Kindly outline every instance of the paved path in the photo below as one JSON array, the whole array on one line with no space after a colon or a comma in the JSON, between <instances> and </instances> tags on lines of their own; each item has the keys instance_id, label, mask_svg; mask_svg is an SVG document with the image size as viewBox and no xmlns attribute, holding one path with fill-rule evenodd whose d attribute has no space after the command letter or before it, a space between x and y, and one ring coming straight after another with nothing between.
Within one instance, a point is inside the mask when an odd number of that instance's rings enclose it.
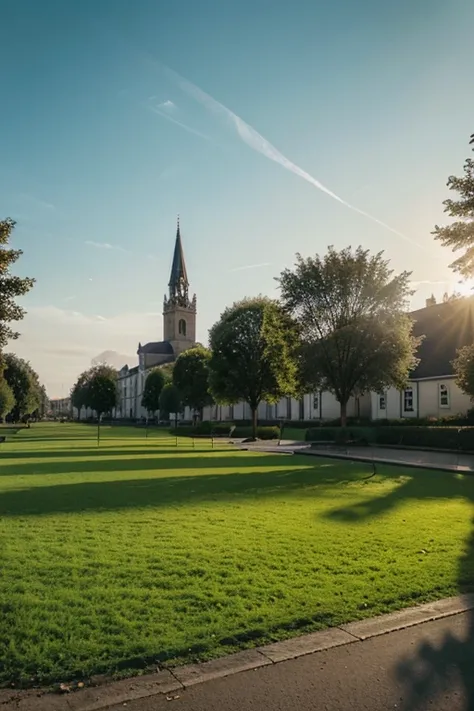
<instances>
[{"instance_id":1,"label":"paved path","mask_svg":"<svg viewBox=\"0 0 474 711\"><path fill-rule=\"evenodd\" d=\"M303 453L307 455L351 460L372 461L389 464L398 464L406 463L412 466L437 469L447 471L474 472L474 454L461 454L439 451L427 451L412 449L405 449L378 447L374 446L368 447L321 446L312 448L308 444L295 441L283 440L280 445L276 443L257 443L253 445L242 445L246 448L257 449L261 451L288 453Z\"/></svg>"},{"instance_id":2,"label":"paved path","mask_svg":"<svg viewBox=\"0 0 474 711\"><path fill-rule=\"evenodd\" d=\"M293 660L244 672L163 695L127 702L127 711L250 711L384 711L391 708L400 711L474 711L474 642L469 632L472 627L472 612L461 614L309 655ZM124 710L124 703L110 707L114 711Z\"/></svg>"}]
</instances>

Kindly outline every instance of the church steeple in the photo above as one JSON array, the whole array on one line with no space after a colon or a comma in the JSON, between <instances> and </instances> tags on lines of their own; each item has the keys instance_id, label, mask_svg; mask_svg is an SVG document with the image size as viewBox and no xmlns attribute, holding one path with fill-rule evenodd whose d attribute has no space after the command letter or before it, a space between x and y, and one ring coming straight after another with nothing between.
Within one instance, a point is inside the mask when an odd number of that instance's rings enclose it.
<instances>
[{"instance_id":1,"label":"church steeple","mask_svg":"<svg viewBox=\"0 0 474 711\"><path fill-rule=\"evenodd\" d=\"M196 334L196 312L197 308L196 297L189 299L189 284L181 239L179 217L178 218L176 237L169 283L169 295L164 297L163 312L163 340L170 343L176 356L184 350L194 345Z\"/></svg>"},{"instance_id":2,"label":"church steeple","mask_svg":"<svg viewBox=\"0 0 474 711\"><path fill-rule=\"evenodd\" d=\"M177 221L177 228L174 252L169 284L169 301L184 306L188 306L188 289L189 285L182 244L180 230L179 215Z\"/></svg>"}]
</instances>

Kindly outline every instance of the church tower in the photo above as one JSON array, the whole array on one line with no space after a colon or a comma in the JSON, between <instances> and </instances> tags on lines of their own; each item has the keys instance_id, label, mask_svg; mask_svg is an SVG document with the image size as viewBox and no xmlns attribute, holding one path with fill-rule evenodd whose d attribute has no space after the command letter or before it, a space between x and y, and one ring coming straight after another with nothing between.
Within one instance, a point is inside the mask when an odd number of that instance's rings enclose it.
<instances>
[{"instance_id":1,"label":"church tower","mask_svg":"<svg viewBox=\"0 0 474 711\"><path fill-rule=\"evenodd\" d=\"M189 299L189 286L180 231L179 217L178 216L176 239L170 277L168 296L164 296L163 313L163 339L171 344L176 357L182 352L195 344L196 334L196 296L194 295L192 300Z\"/></svg>"}]
</instances>

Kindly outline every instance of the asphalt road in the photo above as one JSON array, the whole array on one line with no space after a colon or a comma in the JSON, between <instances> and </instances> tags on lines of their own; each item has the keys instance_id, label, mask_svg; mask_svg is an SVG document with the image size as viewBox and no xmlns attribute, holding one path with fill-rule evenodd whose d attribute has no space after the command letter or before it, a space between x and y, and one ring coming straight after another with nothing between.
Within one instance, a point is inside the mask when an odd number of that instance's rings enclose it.
<instances>
[{"instance_id":1,"label":"asphalt road","mask_svg":"<svg viewBox=\"0 0 474 711\"><path fill-rule=\"evenodd\" d=\"M126 703L127 711L243 711L384 711L391 708L400 711L474 711L474 631L473 612L457 615L307 656L197 685L181 691ZM124 711L124 704L111 707L114 711Z\"/></svg>"}]
</instances>

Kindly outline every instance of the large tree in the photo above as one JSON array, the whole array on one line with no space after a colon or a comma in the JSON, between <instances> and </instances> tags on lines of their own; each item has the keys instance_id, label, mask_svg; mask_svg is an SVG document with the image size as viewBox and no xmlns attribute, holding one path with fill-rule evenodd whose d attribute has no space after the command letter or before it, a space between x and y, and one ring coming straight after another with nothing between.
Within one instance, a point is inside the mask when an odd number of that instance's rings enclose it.
<instances>
[{"instance_id":1,"label":"large tree","mask_svg":"<svg viewBox=\"0 0 474 711\"><path fill-rule=\"evenodd\" d=\"M148 412L153 414L160 409L160 396L163 389L167 382L169 382L169 377L159 366L151 370L148 374L145 383L142 398L142 405Z\"/></svg>"},{"instance_id":2,"label":"large tree","mask_svg":"<svg viewBox=\"0 0 474 711\"><path fill-rule=\"evenodd\" d=\"M210 343L212 355L209 363L210 375L210 391L217 402L233 404L243 400L248 403L252 414L252 437L256 438L257 410L260 402L264 400L271 403L278 402L282 397L293 394L297 387L297 364L294 356L296 341L294 324L276 301L263 297L258 297L241 301L226 309L219 320L210 330Z\"/></svg>"},{"instance_id":3,"label":"large tree","mask_svg":"<svg viewBox=\"0 0 474 711\"><path fill-rule=\"evenodd\" d=\"M78 420L80 420L81 411L83 407L87 407L88 399L88 384L91 372L89 371L84 371L78 378L71 391L71 399L72 405L78 410Z\"/></svg>"},{"instance_id":4,"label":"large tree","mask_svg":"<svg viewBox=\"0 0 474 711\"><path fill-rule=\"evenodd\" d=\"M34 279L16 276L11 273L11 267L19 258L22 254L22 250L15 250L8 247L9 241L16 223L12 219L8 218L0 221L0 356L8 341L18 338L19 333L12 329L10 324L23 318L25 311L14 301L17 297L25 295L32 287L34 283Z\"/></svg>"},{"instance_id":5,"label":"large tree","mask_svg":"<svg viewBox=\"0 0 474 711\"><path fill-rule=\"evenodd\" d=\"M168 415L173 414L175 415L175 425L177 428L178 416L182 409L182 400L181 395L175 384L169 382L165 384L161 392L159 400L159 409Z\"/></svg>"},{"instance_id":6,"label":"large tree","mask_svg":"<svg viewBox=\"0 0 474 711\"><path fill-rule=\"evenodd\" d=\"M449 176L447 184L448 188L458 194L458 200L448 199L443 202L445 207L444 211L456 221L443 227L436 225L433 234L444 246L451 247L453 252L462 251L461 255L450 265L453 270L459 273L466 278L474 277L474 162L473 158L468 158L464 165L464 177ZM473 139L469 142L473 145Z\"/></svg>"},{"instance_id":7,"label":"large tree","mask_svg":"<svg viewBox=\"0 0 474 711\"><path fill-rule=\"evenodd\" d=\"M41 388L38 377L36 373L28 362L13 354L5 354L3 357L4 377L12 390L15 398L15 404L11 412L11 418L16 422L30 415L38 409L41 401Z\"/></svg>"},{"instance_id":8,"label":"large tree","mask_svg":"<svg viewBox=\"0 0 474 711\"><path fill-rule=\"evenodd\" d=\"M470 396L471 400L474 400L474 344L472 345L468 345L458 350L455 360L453 362L453 366L456 378L456 383L464 393Z\"/></svg>"},{"instance_id":9,"label":"large tree","mask_svg":"<svg viewBox=\"0 0 474 711\"><path fill-rule=\"evenodd\" d=\"M350 247L337 252L332 246L324 257L302 258L299 254L294 268L283 271L279 279L283 305L298 323L301 342L300 359L302 378L306 390L319 389L332 391L340 404L342 425L346 425L347 405L349 398L370 391L380 392L388 386L403 387L411 370L416 364L415 352L420 341L412 335L413 323L406 313L411 293L408 271L395 276L381 253L373 255L359 247L353 252Z\"/></svg>"},{"instance_id":10,"label":"large tree","mask_svg":"<svg viewBox=\"0 0 474 711\"><path fill-rule=\"evenodd\" d=\"M209 390L209 365L211 358L211 352L202 346L197 346L187 350L180 354L175 364L173 372L173 382L178 388L181 394L183 404L188 406L196 412L201 412L205 406L212 404L213 400Z\"/></svg>"},{"instance_id":11,"label":"large tree","mask_svg":"<svg viewBox=\"0 0 474 711\"><path fill-rule=\"evenodd\" d=\"M0 377L0 422L3 422L4 418L10 413L13 408L15 404L15 398L13 392L8 383L3 377Z\"/></svg>"},{"instance_id":12,"label":"large tree","mask_svg":"<svg viewBox=\"0 0 474 711\"><path fill-rule=\"evenodd\" d=\"M112 367L105 364L100 364L92 367L83 375L87 383L86 390L86 398L85 405L96 412L99 422L102 415L111 412L117 403L117 371Z\"/></svg>"}]
</instances>

